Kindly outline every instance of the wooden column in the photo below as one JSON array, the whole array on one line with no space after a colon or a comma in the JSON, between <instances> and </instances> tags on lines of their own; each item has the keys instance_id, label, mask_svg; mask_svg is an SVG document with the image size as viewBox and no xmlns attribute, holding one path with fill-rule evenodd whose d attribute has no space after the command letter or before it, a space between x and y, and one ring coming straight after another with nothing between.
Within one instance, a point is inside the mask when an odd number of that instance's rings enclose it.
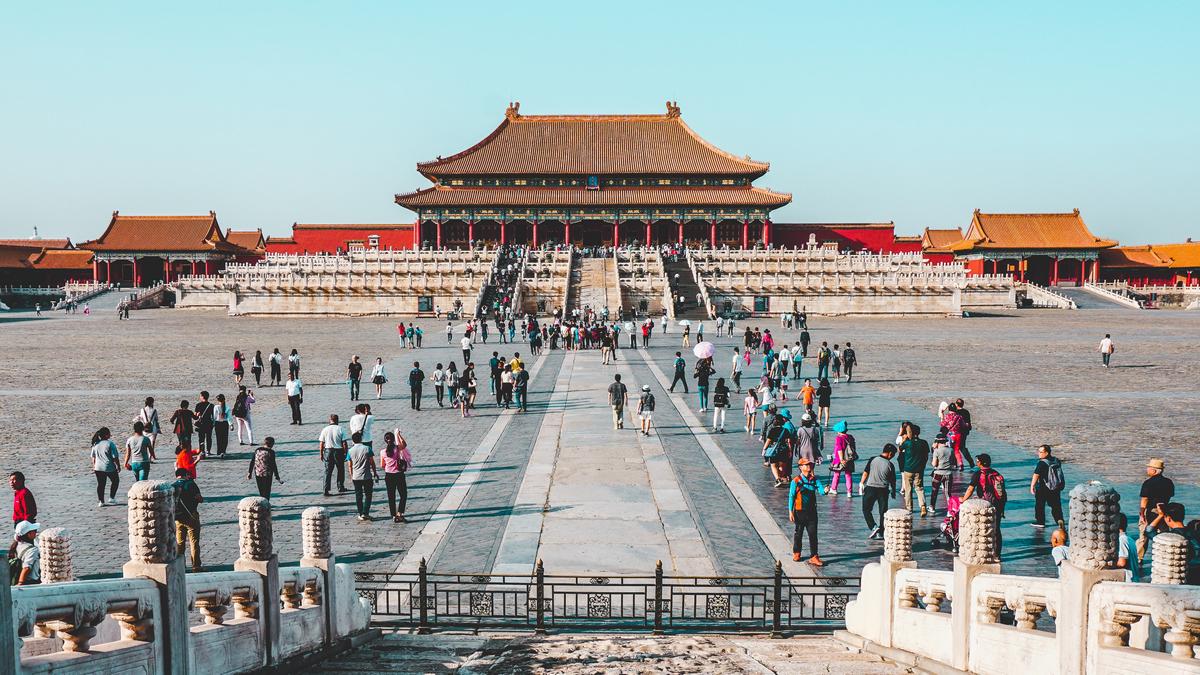
<instances>
[{"instance_id":1,"label":"wooden column","mask_svg":"<svg viewBox=\"0 0 1200 675\"><path fill-rule=\"evenodd\" d=\"M743 221L742 246L742 250L749 249L749 220Z\"/></svg>"},{"instance_id":2,"label":"wooden column","mask_svg":"<svg viewBox=\"0 0 1200 675\"><path fill-rule=\"evenodd\" d=\"M613 245L614 247L619 245L619 228L620 220L614 220L613 227Z\"/></svg>"},{"instance_id":3,"label":"wooden column","mask_svg":"<svg viewBox=\"0 0 1200 675\"><path fill-rule=\"evenodd\" d=\"M194 261L191 261L192 272L191 272L194 277L197 273L197 261L193 260Z\"/></svg>"},{"instance_id":4,"label":"wooden column","mask_svg":"<svg viewBox=\"0 0 1200 675\"><path fill-rule=\"evenodd\" d=\"M164 258L164 275L163 282L169 282L170 280L171 270L169 258Z\"/></svg>"},{"instance_id":5,"label":"wooden column","mask_svg":"<svg viewBox=\"0 0 1200 675\"><path fill-rule=\"evenodd\" d=\"M500 244L503 245L506 243L506 230L507 220L501 219L499 223L500 225Z\"/></svg>"},{"instance_id":6,"label":"wooden column","mask_svg":"<svg viewBox=\"0 0 1200 675\"><path fill-rule=\"evenodd\" d=\"M1099 258L1092 260L1091 269L1091 273L1090 277L1092 283L1097 283L1099 274Z\"/></svg>"},{"instance_id":7,"label":"wooden column","mask_svg":"<svg viewBox=\"0 0 1200 675\"><path fill-rule=\"evenodd\" d=\"M441 250L442 248L442 244L443 222L439 219L436 223L435 248Z\"/></svg>"},{"instance_id":8,"label":"wooden column","mask_svg":"<svg viewBox=\"0 0 1200 675\"><path fill-rule=\"evenodd\" d=\"M571 224L569 218L563 222L564 228L564 243L569 246L571 245L570 226Z\"/></svg>"},{"instance_id":9,"label":"wooden column","mask_svg":"<svg viewBox=\"0 0 1200 675\"><path fill-rule=\"evenodd\" d=\"M93 256L93 282L97 283L100 281L99 276L99 271L98 260Z\"/></svg>"},{"instance_id":10,"label":"wooden column","mask_svg":"<svg viewBox=\"0 0 1200 675\"><path fill-rule=\"evenodd\" d=\"M682 245L684 242L684 224L681 220L677 225L678 233L678 242Z\"/></svg>"},{"instance_id":11,"label":"wooden column","mask_svg":"<svg viewBox=\"0 0 1200 675\"><path fill-rule=\"evenodd\" d=\"M647 219L645 227L645 243L648 248L652 242L652 221Z\"/></svg>"},{"instance_id":12,"label":"wooden column","mask_svg":"<svg viewBox=\"0 0 1200 675\"><path fill-rule=\"evenodd\" d=\"M140 282L141 280L138 268L138 260L135 256L131 262L133 274L133 282L135 287L139 287L141 286ZM111 267L110 270L111 273Z\"/></svg>"},{"instance_id":13,"label":"wooden column","mask_svg":"<svg viewBox=\"0 0 1200 675\"><path fill-rule=\"evenodd\" d=\"M1082 286L1085 282L1087 277L1087 261L1080 259L1080 267L1079 280L1077 284L1078 286Z\"/></svg>"},{"instance_id":14,"label":"wooden column","mask_svg":"<svg viewBox=\"0 0 1200 675\"><path fill-rule=\"evenodd\" d=\"M1059 259L1057 256L1053 258L1053 262L1051 278L1051 285L1057 285L1058 281L1059 271Z\"/></svg>"},{"instance_id":15,"label":"wooden column","mask_svg":"<svg viewBox=\"0 0 1200 675\"><path fill-rule=\"evenodd\" d=\"M475 238L474 231L474 220L468 220L468 242L469 247L474 245Z\"/></svg>"},{"instance_id":16,"label":"wooden column","mask_svg":"<svg viewBox=\"0 0 1200 675\"><path fill-rule=\"evenodd\" d=\"M713 219L710 223L710 247L714 249L717 247L717 221Z\"/></svg>"},{"instance_id":17,"label":"wooden column","mask_svg":"<svg viewBox=\"0 0 1200 675\"><path fill-rule=\"evenodd\" d=\"M771 238L771 221L768 219L764 221L763 228L763 239L764 247L769 246Z\"/></svg>"}]
</instances>

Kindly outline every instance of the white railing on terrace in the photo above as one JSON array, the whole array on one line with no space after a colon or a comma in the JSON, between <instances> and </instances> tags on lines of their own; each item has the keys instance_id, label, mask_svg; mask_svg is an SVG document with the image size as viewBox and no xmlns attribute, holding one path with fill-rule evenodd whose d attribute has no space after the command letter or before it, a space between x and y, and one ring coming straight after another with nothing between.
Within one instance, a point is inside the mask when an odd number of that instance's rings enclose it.
<instances>
[{"instance_id":1,"label":"white railing on terrace","mask_svg":"<svg viewBox=\"0 0 1200 675\"><path fill-rule=\"evenodd\" d=\"M1076 301L1049 289L1030 282L1021 282L1016 285L1017 290L1024 291L1035 307L1067 309L1077 309Z\"/></svg>"},{"instance_id":2,"label":"white railing on terrace","mask_svg":"<svg viewBox=\"0 0 1200 675\"><path fill-rule=\"evenodd\" d=\"M686 247L684 250L686 261L695 280L699 289L702 303L708 317L715 318L715 308L712 303L709 296L706 282L698 270L695 259L692 254L692 249Z\"/></svg>"},{"instance_id":3,"label":"white railing on terrace","mask_svg":"<svg viewBox=\"0 0 1200 675\"><path fill-rule=\"evenodd\" d=\"M1084 282L1083 289L1097 296L1133 309L1142 309L1142 303L1138 300L1123 292L1119 292L1105 288L1090 282Z\"/></svg>"}]
</instances>

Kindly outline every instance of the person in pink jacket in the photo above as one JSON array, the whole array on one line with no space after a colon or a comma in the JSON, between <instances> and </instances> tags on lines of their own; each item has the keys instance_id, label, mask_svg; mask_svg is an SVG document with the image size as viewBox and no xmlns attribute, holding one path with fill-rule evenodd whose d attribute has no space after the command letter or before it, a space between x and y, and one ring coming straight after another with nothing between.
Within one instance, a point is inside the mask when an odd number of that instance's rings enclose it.
<instances>
[{"instance_id":1,"label":"person in pink jacket","mask_svg":"<svg viewBox=\"0 0 1200 675\"><path fill-rule=\"evenodd\" d=\"M831 464L832 478L830 494L838 495L837 487L840 479L844 473L847 495L853 497L853 478L857 456L855 437L848 433L847 421L842 420L835 424L833 428L836 433L833 456Z\"/></svg>"}]
</instances>

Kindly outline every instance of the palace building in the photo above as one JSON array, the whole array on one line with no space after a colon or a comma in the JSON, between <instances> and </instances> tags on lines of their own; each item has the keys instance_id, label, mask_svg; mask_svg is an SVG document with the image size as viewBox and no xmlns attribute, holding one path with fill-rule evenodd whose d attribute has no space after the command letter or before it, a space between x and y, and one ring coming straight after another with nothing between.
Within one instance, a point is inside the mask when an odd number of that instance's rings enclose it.
<instances>
[{"instance_id":1,"label":"palace building","mask_svg":"<svg viewBox=\"0 0 1200 675\"><path fill-rule=\"evenodd\" d=\"M942 247L949 250L975 274L1007 274L1022 282L1028 281L1044 285L1079 284L1098 281L1101 251L1115 247L1116 241L1096 237L1085 224L1078 209L1068 213L983 213L977 209L962 240Z\"/></svg>"},{"instance_id":2,"label":"palace building","mask_svg":"<svg viewBox=\"0 0 1200 675\"><path fill-rule=\"evenodd\" d=\"M396 203L417 213L417 239L420 247L465 248L473 244L519 243L537 245L569 242L583 246L686 242L742 248L770 244L772 237L771 211L790 203L791 197L752 184L769 170L769 164L728 153L708 143L683 122L677 104L668 101L666 114L634 115L521 115L518 103L510 104L500 125L480 142L456 154L417 164L417 170L433 184L429 187L394 197Z\"/></svg>"}]
</instances>

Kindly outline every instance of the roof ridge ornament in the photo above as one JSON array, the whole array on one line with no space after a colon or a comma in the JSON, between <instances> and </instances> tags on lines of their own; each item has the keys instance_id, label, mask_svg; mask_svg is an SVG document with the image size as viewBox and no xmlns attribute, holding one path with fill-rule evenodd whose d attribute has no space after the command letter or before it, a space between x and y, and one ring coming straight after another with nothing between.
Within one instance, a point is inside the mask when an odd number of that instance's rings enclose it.
<instances>
[{"instance_id":1,"label":"roof ridge ornament","mask_svg":"<svg viewBox=\"0 0 1200 675\"><path fill-rule=\"evenodd\" d=\"M504 116L511 121L520 117L519 112L520 103L518 101L514 102L510 102Z\"/></svg>"},{"instance_id":2,"label":"roof ridge ornament","mask_svg":"<svg viewBox=\"0 0 1200 675\"><path fill-rule=\"evenodd\" d=\"M676 101L672 101L668 100L666 103L667 112L666 116L669 118L679 118L681 115L680 109Z\"/></svg>"}]
</instances>

